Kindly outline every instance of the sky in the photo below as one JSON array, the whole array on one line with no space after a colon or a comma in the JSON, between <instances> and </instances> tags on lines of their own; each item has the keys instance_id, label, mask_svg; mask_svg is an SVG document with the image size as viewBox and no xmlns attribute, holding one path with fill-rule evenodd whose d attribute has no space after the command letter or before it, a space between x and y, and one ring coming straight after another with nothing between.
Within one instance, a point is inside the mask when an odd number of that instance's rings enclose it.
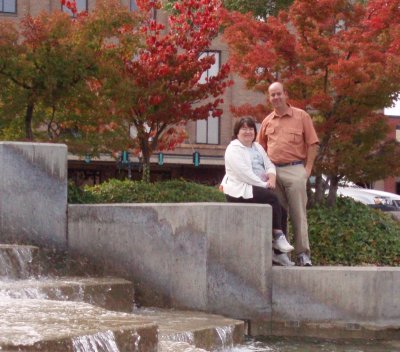
<instances>
[{"instance_id":1,"label":"sky","mask_svg":"<svg viewBox=\"0 0 400 352\"><path fill-rule=\"evenodd\" d=\"M400 97L396 102L395 106L391 108L385 108L384 110L384 114L387 115L391 115L400 116Z\"/></svg>"}]
</instances>

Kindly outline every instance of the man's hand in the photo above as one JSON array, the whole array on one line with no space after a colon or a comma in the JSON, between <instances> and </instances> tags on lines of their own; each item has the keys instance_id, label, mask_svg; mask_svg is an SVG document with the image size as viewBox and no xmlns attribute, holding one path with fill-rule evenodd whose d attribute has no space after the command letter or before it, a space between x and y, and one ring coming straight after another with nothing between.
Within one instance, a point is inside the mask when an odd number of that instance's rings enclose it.
<instances>
[{"instance_id":1,"label":"man's hand","mask_svg":"<svg viewBox=\"0 0 400 352\"><path fill-rule=\"evenodd\" d=\"M313 166L312 165L310 166L306 165L308 166L305 166L306 174L307 174L307 178L309 178L311 175Z\"/></svg>"}]
</instances>

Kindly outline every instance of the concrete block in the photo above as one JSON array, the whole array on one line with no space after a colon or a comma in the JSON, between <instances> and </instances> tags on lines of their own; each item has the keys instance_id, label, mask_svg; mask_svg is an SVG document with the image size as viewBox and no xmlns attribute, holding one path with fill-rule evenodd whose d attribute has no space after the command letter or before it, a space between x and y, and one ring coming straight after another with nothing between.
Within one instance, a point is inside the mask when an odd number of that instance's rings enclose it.
<instances>
[{"instance_id":1,"label":"concrete block","mask_svg":"<svg viewBox=\"0 0 400 352\"><path fill-rule=\"evenodd\" d=\"M0 289L0 297L23 299L43 299L63 301L67 300L79 302L85 302L108 310L131 313L134 308L134 293L133 284L126 280L111 277L97 278L62 277L58 278L42 278L39 280L26 280L8 281L2 282Z\"/></svg>"},{"instance_id":2,"label":"concrete block","mask_svg":"<svg viewBox=\"0 0 400 352\"><path fill-rule=\"evenodd\" d=\"M400 334L399 324L400 318L400 286L399 282L400 268L380 267L331 267L293 268L273 267L272 307L273 311L272 319L273 335L298 335L303 336L365 338L380 338L389 336L393 338L398 338Z\"/></svg>"},{"instance_id":3,"label":"concrete block","mask_svg":"<svg viewBox=\"0 0 400 352\"><path fill-rule=\"evenodd\" d=\"M270 206L209 203L173 204L75 205L69 205L68 232L68 246L72 255L83 255L107 270L107 274L118 275L135 282L135 289L138 301L148 306L172 307L207 311L242 319L270 319L271 307L271 286L268 276L271 272L271 210Z\"/></svg>"},{"instance_id":4,"label":"concrete block","mask_svg":"<svg viewBox=\"0 0 400 352\"><path fill-rule=\"evenodd\" d=\"M66 248L67 172L67 146L58 144L7 142L0 142L0 240L8 242L31 243L61 249Z\"/></svg>"},{"instance_id":5,"label":"concrete block","mask_svg":"<svg viewBox=\"0 0 400 352\"><path fill-rule=\"evenodd\" d=\"M186 311L159 309L151 309L146 308L135 310L135 314L148 318L158 325L159 333L159 341L166 341L185 342L196 347L212 351L218 350L224 350L235 345L243 343L244 331L244 322L217 315L191 311ZM176 351L176 349L170 349L170 351Z\"/></svg>"},{"instance_id":6,"label":"concrete block","mask_svg":"<svg viewBox=\"0 0 400 352\"><path fill-rule=\"evenodd\" d=\"M272 210L271 206L259 205L229 204L225 205L213 205L207 206L207 233L209 241L209 246L207 270L208 300L208 308L212 311L242 319L256 319L269 320L271 313L271 278L272 259L271 214Z\"/></svg>"}]
</instances>

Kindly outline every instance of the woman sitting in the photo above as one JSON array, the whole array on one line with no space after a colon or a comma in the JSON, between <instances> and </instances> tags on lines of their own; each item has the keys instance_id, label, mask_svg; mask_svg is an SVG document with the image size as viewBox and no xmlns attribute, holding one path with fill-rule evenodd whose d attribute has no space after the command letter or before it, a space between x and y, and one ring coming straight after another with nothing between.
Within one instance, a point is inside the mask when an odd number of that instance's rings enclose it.
<instances>
[{"instance_id":1,"label":"woman sitting","mask_svg":"<svg viewBox=\"0 0 400 352\"><path fill-rule=\"evenodd\" d=\"M275 167L267 155L262 146L255 141L257 132L256 125L253 119L247 117L239 119L234 126L234 138L227 147L225 154L225 167L226 173L221 185L228 202L253 203L268 204L272 206L273 212L272 220L273 224L273 248L284 254L273 254L273 261L283 265L295 265L289 259L286 254L294 249L287 241L281 225L282 217L282 213L281 206L273 190L276 184L276 172ZM280 258L274 258L279 255L283 256Z\"/></svg>"}]
</instances>

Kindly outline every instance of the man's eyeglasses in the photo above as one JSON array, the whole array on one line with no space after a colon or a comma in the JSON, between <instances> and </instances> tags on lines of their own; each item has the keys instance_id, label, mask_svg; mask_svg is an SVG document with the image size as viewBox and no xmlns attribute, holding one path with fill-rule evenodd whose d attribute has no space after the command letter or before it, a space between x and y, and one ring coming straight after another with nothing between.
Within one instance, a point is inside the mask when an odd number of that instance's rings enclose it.
<instances>
[{"instance_id":1,"label":"man's eyeglasses","mask_svg":"<svg viewBox=\"0 0 400 352\"><path fill-rule=\"evenodd\" d=\"M243 127L239 129L241 130L239 131L246 132L254 132L254 128L249 128Z\"/></svg>"}]
</instances>

